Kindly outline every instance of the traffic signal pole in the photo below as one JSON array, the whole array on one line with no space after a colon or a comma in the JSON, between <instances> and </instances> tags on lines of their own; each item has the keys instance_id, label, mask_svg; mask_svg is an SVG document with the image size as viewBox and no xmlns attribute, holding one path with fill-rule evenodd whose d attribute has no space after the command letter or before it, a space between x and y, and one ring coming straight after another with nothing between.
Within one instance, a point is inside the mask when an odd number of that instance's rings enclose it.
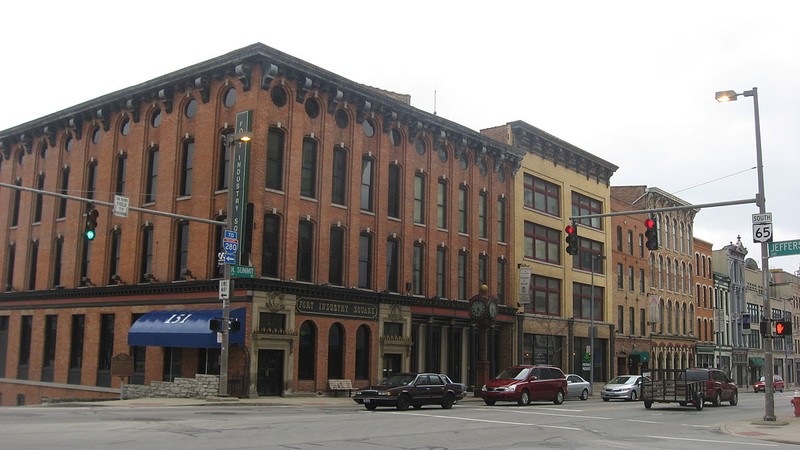
<instances>
[{"instance_id":1,"label":"traffic signal pole","mask_svg":"<svg viewBox=\"0 0 800 450\"><path fill-rule=\"evenodd\" d=\"M0 182L0 187L12 189L61 198L97 205L110 207L114 208L114 203L64 194L46 191L38 189L10 184ZM129 210L142 213L169 217L215 225L220 226L225 226L228 222L208 219L166 212L150 209L129 206Z\"/></svg>"}]
</instances>

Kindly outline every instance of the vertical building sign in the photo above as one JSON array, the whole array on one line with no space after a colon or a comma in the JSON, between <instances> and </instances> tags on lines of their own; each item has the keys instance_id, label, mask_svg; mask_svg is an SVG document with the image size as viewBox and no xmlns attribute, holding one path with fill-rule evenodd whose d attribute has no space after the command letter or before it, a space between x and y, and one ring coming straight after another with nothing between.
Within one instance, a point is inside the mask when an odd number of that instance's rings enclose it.
<instances>
[{"instance_id":1,"label":"vertical building sign","mask_svg":"<svg viewBox=\"0 0 800 450\"><path fill-rule=\"evenodd\" d=\"M232 213L233 223L233 229L237 234L240 241L235 254L236 265L241 262L241 253L244 246L242 241L245 237L245 224L248 199L250 142L237 141L234 146L231 163L233 166L233 178L230 182L233 196L233 209ZM236 117L235 132L236 134L252 132L252 122L253 110L238 112Z\"/></svg>"}]
</instances>

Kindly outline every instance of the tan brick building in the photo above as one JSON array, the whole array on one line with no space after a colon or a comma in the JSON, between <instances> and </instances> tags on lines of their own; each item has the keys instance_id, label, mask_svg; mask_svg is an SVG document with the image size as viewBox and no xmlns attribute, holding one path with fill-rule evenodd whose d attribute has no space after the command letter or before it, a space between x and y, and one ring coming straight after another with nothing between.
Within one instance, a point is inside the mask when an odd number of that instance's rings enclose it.
<instances>
[{"instance_id":1,"label":"tan brick building","mask_svg":"<svg viewBox=\"0 0 800 450\"><path fill-rule=\"evenodd\" d=\"M593 321L597 332L595 342L594 381L606 381L611 373L611 355L613 344L611 299L608 280L609 260L605 257L611 244L608 218L581 219L577 222L579 239L579 255L573 256L566 254L564 229L572 216L607 213L611 207L609 182L617 166L524 122L519 121L481 131L482 133L525 150L526 154L514 183L515 203L513 222L517 241L514 261L531 269L529 297L517 297L523 319L520 347L522 351L521 362L555 364L568 373L577 373L589 380L590 369L584 370L584 358L587 365L590 350L589 329Z\"/></svg>"},{"instance_id":2,"label":"tan brick building","mask_svg":"<svg viewBox=\"0 0 800 450\"><path fill-rule=\"evenodd\" d=\"M253 266L255 277L238 279L231 304L242 321L242 331L232 334L229 392L243 396L326 392L328 379L346 378L361 386L397 370L437 370L469 385L477 385L477 341L482 329L468 316L467 301L485 283L501 305L489 338L491 367L513 363L516 357L503 349L516 345L516 302L513 296L515 232L511 203L525 151L410 106L407 97L364 86L263 45L256 44L0 132L0 183L96 200L99 213L97 238L89 242L83 235L87 204L29 191L0 188L0 204L6 213L0 224L0 270L3 286L0 302L0 405L38 403L42 397L115 397L120 379L112 375L112 358L124 353L134 358L133 384L219 372L219 349L208 343L213 333L194 338L171 336L179 323L202 327L219 313L220 252L227 205L230 152L225 142L243 113L252 121L250 128L247 220L241 231L242 265ZM125 218L112 215L109 205L117 194L128 198L132 209ZM591 198L607 199L593 187L607 185L605 179L578 184ZM154 324L155 330L136 330L137 320Z\"/></svg>"}]
</instances>

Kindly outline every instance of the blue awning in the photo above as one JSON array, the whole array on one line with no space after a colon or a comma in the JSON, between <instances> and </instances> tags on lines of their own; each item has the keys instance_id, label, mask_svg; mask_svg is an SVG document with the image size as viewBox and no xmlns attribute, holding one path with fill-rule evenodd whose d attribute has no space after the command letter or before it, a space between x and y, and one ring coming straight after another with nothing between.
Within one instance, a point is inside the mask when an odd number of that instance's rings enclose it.
<instances>
[{"instance_id":1,"label":"blue awning","mask_svg":"<svg viewBox=\"0 0 800 450\"><path fill-rule=\"evenodd\" d=\"M212 309L208 310L180 310L152 311L141 316L131 327L128 334L128 346L148 346L198 348L220 348L221 344L217 340L217 332L211 331L210 326L211 319L218 319L222 317L222 309ZM229 334L229 344L244 344L246 308L231 309L230 315L231 319L238 319L240 324L240 330Z\"/></svg>"}]
</instances>

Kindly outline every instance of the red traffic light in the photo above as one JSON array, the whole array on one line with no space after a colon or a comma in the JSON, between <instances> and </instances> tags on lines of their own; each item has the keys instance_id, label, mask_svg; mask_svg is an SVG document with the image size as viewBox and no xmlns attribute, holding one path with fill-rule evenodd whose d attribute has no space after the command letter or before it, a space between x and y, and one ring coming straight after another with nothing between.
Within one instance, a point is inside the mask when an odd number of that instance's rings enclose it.
<instances>
[{"instance_id":1,"label":"red traffic light","mask_svg":"<svg viewBox=\"0 0 800 450\"><path fill-rule=\"evenodd\" d=\"M775 329L776 334L779 335L783 335L785 332L785 327L784 323L780 322L776 322Z\"/></svg>"},{"instance_id":2,"label":"red traffic light","mask_svg":"<svg viewBox=\"0 0 800 450\"><path fill-rule=\"evenodd\" d=\"M578 246L577 225L569 225L565 227L566 239L566 245L567 243L566 252L570 255L577 255L579 251Z\"/></svg>"},{"instance_id":3,"label":"red traffic light","mask_svg":"<svg viewBox=\"0 0 800 450\"><path fill-rule=\"evenodd\" d=\"M658 249L658 239L657 222L651 218L646 218L643 223L646 229L644 234L647 240L645 245L647 249L653 251Z\"/></svg>"}]
</instances>

